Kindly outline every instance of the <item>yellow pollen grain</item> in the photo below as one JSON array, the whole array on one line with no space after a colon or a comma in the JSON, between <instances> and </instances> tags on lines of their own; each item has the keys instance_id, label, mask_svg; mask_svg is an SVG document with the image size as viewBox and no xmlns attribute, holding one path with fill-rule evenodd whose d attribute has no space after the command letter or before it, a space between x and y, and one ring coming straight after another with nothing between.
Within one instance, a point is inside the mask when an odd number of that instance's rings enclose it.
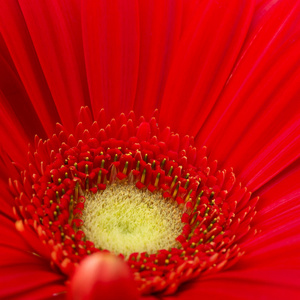
<instances>
[{"instance_id":1,"label":"yellow pollen grain","mask_svg":"<svg viewBox=\"0 0 300 300\"><path fill-rule=\"evenodd\" d=\"M179 243L175 240L177 236L181 234L183 225L181 221L182 210L175 204L169 200L165 200L160 193L152 193L147 190L139 190L134 185L128 184L109 184L106 189L95 194L86 193L86 199L85 206L82 217L84 224L82 228L86 235L87 239L93 242L97 248L105 249L117 254L121 253L126 257L135 252L146 252L150 254L155 253L161 249L166 249L178 247Z\"/></svg>"}]
</instances>

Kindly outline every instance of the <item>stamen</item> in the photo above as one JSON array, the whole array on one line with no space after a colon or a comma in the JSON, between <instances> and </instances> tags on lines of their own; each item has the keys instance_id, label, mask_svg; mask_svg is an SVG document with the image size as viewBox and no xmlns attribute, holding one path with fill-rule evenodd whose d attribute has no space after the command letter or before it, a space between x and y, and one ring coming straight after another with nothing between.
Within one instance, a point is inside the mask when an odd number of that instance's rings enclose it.
<instances>
[{"instance_id":1,"label":"stamen","mask_svg":"<svg viewBox=\"0 0 300 300\"><path fill-rule=\"evenodd\" d=\"M145 167L142 173L141 181L144 185L146 174L146 169Z\"/></svg>"},{"instance_id":2,"label":"stamen","mask_svg":"<svg viewBox=\"0 0 300 300\"><path fill-rule=\"evenodd\" d=\"M176 175L173 180L171 186L171 190L173 188L178 178L178 176Z\"/></svg>"},{"instance_id":3,"label":"stamen","mask_svg":"<svg viewBox=\"0 0 300 300\"><path fill-rule=\"evenodd\" d=\"M128 169L128 165L129 165L128 161L126 161L125 164L123 171L123 174L127 175L126 174Z\"/></svg>"},{"instance_id":4,"label":"stamen","mask_svg":"<svg viewBox=\"0 0 300 300\"><path fill-rule=\"evenodd\" d=\"M102 170L100 169L98 173L97 182L97 184L100 184L101 182Z\"/></svg>"},{"instance_id":5,"label":"stamen","mask_svg":"<svg viewBox=\"0 0 300 300\"><path fill-rule=\"evenodd\" d=\"M136 170L139 171L140 167L140 161L137 161Z\"/></svg>"},{"instance_id":6,"label":"stamen","mask_svg":"<svg viewBox=\"0 0 300 300\"><path fill-rule=\"evenodd\" d=\"M166 158L164 158L161 164L161 169L165 169L164 168L166 162Z\"/></svg>"},{"instance_id":7,"label":"stamen","mask_svg":"<svg viewBox=\"0 0 300 300\"><path fill-rule=\"evenodd\" d=\"M160 177L160 173L158 173L156 178L155 181L154 186L157 187L158 187L158 185Z\"/></svg>"}]
</instances>

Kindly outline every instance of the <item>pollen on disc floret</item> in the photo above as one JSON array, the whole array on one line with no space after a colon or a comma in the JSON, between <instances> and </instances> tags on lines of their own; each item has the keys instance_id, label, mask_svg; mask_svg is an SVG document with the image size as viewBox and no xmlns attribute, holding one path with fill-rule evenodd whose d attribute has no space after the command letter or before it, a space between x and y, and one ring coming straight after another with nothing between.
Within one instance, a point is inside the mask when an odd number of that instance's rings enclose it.
<instances>
[{"instance_id":1,"label":"pollen on disc floret","mask_svg":"<svg viewBox=\"0 0 300 300\"><path fill-rule=\"evenodd\" d=\"M122 254L127 257L134 252L146 252L150 254L155 253L160 249L168 249L180 246L176 238L182 231L183 224L181 221L182 210L173 202L164 199L161 193L152 193L147 190L139 190L132 184L113 184L107 186L106 190L93 194L86 194L85 208L82 217L84 224L82 228L86 235L87 239L92 240L97 248L106 249L117 254Z\"/></svg>"}]
</instances>

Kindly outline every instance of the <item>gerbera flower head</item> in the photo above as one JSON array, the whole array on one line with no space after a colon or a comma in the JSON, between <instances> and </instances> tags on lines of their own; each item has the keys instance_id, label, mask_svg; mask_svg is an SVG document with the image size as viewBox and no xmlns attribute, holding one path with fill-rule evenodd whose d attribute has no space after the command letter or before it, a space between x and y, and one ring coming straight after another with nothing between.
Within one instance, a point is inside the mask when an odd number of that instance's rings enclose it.
<instances>
[{"instance_id":1,"label":"gerbera flower head","mask_svg":"<svg viewBox=\"0 0 300 300\"><path fill-rule=\"evenodd\" d=\"M0 179L1 193L0 217L1 281L0 298L15 297L33 299L52 297L94 299L101 295L108 299L135 299L140 298L187 299L195 297L256 298L257 294L274 299L282 296L299 297L299 171L299 26L300 4L296 1L244 1L236 0L214 1L74 1L0 0L0 132L1 142Z\"/></svg>"},{"instance_id":2,"label":"gerbera flower head","mask_svg":"<svg viewBox=\"0 0 300 300\"><path fill-rule=\"evenodd\" d=\"M174 293L181 283L196 277L201 273L217 272L224 267L234 264L243 252L239 246L241 238L245 236L250 229L249 225L254 216L257 197L250 199L250 193L238 183L232 170L218 170L217 161L208 162L205 147L198 150L193 146L193 139L187 136L181 138L167 127L161 131L154 116L148 123L142 116L138 121L132 111L127 118L123 113L117 120L113 119L104 128L92 119L88 107L81 109L80 120L73 134L68 134L61 124L57 124L57 133L45 141L35 137L35 146L28 154L29 163L27 168L21 171L19 180L15 179L10 181L10 188L15 197L16 226L22 233L27 225L34 230L47 249L51 258L51 264L70 277L83 258L101 250L109 250L124 257L132 271L139 290L143 295L155 292ZM105 125L104 110L100 110L98 120Z\"/></svg>"}]
</instances>

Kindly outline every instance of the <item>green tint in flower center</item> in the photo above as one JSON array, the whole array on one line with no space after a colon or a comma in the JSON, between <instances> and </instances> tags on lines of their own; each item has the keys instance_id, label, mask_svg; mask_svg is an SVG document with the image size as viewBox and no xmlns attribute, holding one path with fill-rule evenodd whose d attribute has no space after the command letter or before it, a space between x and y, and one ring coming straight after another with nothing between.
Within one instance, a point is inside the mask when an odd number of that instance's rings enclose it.
<instances>
[{"instance_id":1,"label":"green tint in flower center","mask_svg":"<svg viewBox=\"0 0 300 300\"><path fill-rule=\"evenodd\" d=\"M168 249L180 246L179 242L176 241L176 237L181 234L182 228L181 218L182 212L175 203L164 199L160 192L152 194L149 190L140 190L131 184L109 184L106 189L95 194L90 193L85 196L86 200L82 218L84 224L82 228L86 235L87 239L93 241L96 247L108 250L117 254L121 253L127 257L134 252L141 252L154 253L161 249Z\"/></svg>"}]
</instances>

